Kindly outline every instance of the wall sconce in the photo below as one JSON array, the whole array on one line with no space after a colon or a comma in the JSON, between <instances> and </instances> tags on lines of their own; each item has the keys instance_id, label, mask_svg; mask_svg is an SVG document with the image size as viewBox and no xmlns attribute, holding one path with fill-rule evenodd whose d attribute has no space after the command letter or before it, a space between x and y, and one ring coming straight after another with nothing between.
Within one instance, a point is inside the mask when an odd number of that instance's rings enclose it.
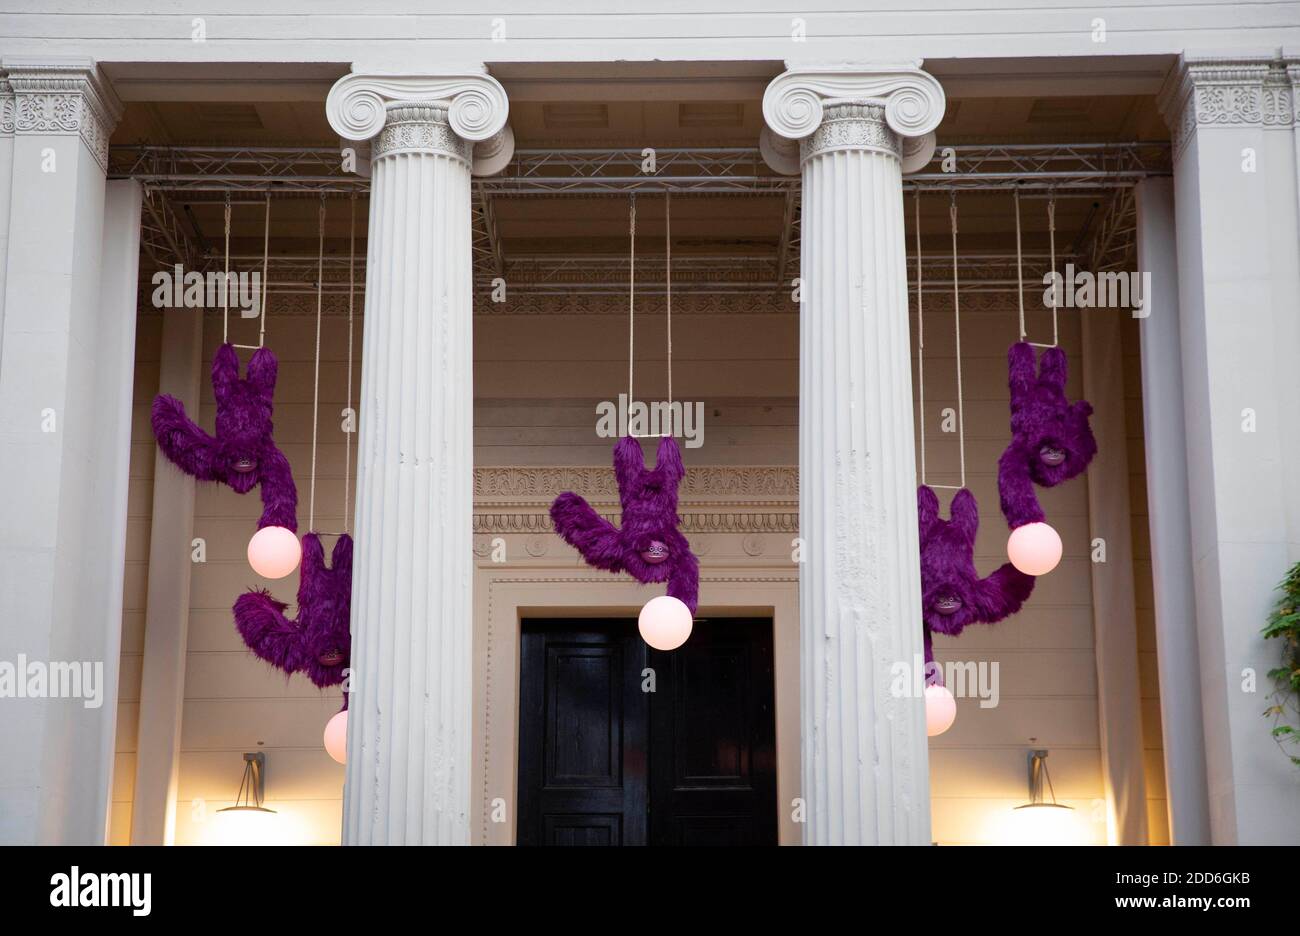
<instances>
[{"instance_id":1,"label":"wall sconce","mask_svg":"<svg viewBox=\"0 0 1300 936\"><path fill-rule=\"evenodd\" d=\"M268 845L277 844L277 812L263 806L265 775L265 753L244 753L245 767L235 805L218 810L216 814L219 845Z\"/></svg>"},{"instance_id":2,"label":"wall sconce","mask_svg":"<svg viewBox=\"0 0 1300 936\"><path fill-rule=\"evenodd\" d=\"M1029 751L1028 774L1029 802L1011 810L1004 832L1004 845L1072 845L1083 844L1074 808L1056 803L1054 792L1046 764L1048 750L1038 749ZM1050 802L1044 798L1044 785L1050 795Z\"/></svg>"}]
</instances>

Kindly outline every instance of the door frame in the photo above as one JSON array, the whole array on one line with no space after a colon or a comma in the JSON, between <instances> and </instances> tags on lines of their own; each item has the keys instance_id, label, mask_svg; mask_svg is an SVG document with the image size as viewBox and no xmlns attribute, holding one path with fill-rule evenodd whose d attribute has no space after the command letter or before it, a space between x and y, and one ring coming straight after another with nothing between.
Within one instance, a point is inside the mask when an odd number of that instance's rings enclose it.
<instances>
[{"instance_id":1,"label":"door frame","mask_svg":"<svg viewBox=\"0 0 1300 936\"><path fill-rule=\"evenodd\" d=\"M476 567L474 605L474 726L473 753L476 780L470 807L470 841L476 844L512 845L516 842L518 759L518 727L521 625L523 618L635 617L644 603L662 590L568 564L562 568L514 567L480 561ZM698 614L712 618L769 616L773 622L774 671L776 720L778 840L781 845L802 843L802 827L793 819L793 801L801 795L798 574L792 564L780 569L715 570L701 575L703 601Z\"/></svg>"}]
</instances>

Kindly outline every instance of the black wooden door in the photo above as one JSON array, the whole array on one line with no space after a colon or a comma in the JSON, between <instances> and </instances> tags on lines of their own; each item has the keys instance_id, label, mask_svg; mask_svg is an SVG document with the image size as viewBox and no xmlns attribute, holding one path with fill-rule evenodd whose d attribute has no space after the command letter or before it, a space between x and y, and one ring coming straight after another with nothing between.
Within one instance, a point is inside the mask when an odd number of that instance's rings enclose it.
<instances>
[{"instance_id":1,"label":"black wooden door","mask_svg":"<svg viewBox=\"0 0 1300 936\"><path fill-rule=\"evenodd\" d=\"M561 621L523 621L520 694L519 813L517 840L520 845L641 845L646 843L648 701L640 686L647 652L633 622L592 620Z\"/></svg>"},{"instance_id":2,"label":"black wooden door","mask_svg":"<svg viewBox=\"0 0 1300 936\"><path fill-rule=\"evenodd\" d=\"M650 651L650 665L657 676L657 689L651 700L650 841L657 845L777 845L776 777L772 621L766 620L717 619L697 622L688 642L674 652Z\"/></svg>"},{"instance_id":3,"label":"black wooden door","mask_svg":"<svg viewBox=\"0 0 1300 936\"><path fill-rule=\"evenodd\" d=\"M522 845L777 844L772 626L770 619L698 619L690 640L675 652L652 651L640 640L634 620L525 620L522 627L518 842Z\"/></svg>"}]
</instances>

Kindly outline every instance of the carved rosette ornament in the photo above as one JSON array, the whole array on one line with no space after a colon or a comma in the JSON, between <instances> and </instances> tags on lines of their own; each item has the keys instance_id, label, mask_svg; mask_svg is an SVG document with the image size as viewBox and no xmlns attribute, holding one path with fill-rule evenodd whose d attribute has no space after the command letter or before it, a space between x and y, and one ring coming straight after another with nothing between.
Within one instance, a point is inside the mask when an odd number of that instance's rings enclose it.
<instances>
[{"instance_id":1,"label":"carved rosette ornament","mask_svg":"<svg viewBox=\"0 0 1300 936\"><path fill-rule=\"evenodd\" d=\"M101 168L107 172L109 140L124 110L112 88L102 79L94 62L88 59L53 62L8 57L2 64L6 75L0 85L0 133L20 135L79 135Z\"/></svg>"},{"instance_id":2,"label":"carved rosette ornament","mask_svg":"<svg viewBox=\"0 0 1300 936\"><path fill-rule=\"evenodd\" d=\"M514 139L507 122L509 112L507 95L498 81L481 68L452 75L423 75L389 74L359 70L337 81L326 99L326 113L332 128L344 139L362 141L376 137L371 158L378 159L385 155L408 152L437 152L471 163L475 175L486 175L501 171L513 155Z\"/></svg>"},{"instance_id":3,"label":"carved rosette ornament","mask_svg":"<svg viewBox=\"0 0 1300 936\"><path fill-rule=\"evenodd\" d=\"M928 164L935 148L934 132L943 115L947 99L938 81L915 65L880 67L840 66L794 67L771 81L764 95L763 108L766 127L759 146L768 164L776 171L792 174L800 163L822 153L848 149L861 149L886 153L900 160L904 172L916 171ZM784 141L799 141L797 162L794 157L794 148Z\"/></svg>"}]
</instances>

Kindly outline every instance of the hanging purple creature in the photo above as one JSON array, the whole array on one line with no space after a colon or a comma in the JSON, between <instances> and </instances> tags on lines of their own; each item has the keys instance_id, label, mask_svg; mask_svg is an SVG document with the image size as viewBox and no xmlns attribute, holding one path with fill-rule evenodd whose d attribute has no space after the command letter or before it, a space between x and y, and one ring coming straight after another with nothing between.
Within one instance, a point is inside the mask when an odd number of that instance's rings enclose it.
<instances>
[{"instance_id":1,"label":"hanging purple creature","mask_svg":"<svg viewBox=\"0 0 1300 936\"><path fill-rule=\"evenodd\" d=\"M589 565L615 573L625 571L642 583L668 582L667 594L682 601L694 616L698 601L698 561L680 530L677 512L677 487L686 472L675 439L665 436L659 443L655 469L647 471L640 443L633 437L623 436L614 447L614 466L622 510L621 529L599 515L581 496L570 492L561 493L549 509L556 530L565 541L578 550Z\"/></svg>"},{"instance_id":2,"label":"hanging purple creature","mask_svg":"<svg viewBox=\"0 0 1300 936\"><path fill-rule=\"evenodd\" d=\"M1083 473L1098 449L1089 424L1092 407L1087 401L1070 402L1065 395L1067 364L1065 353L1059 348L1049 348L1043 353L1040 370L1036 365L1035 349L1028 342L1022 341L1011 346L1008 355L1012 438L999 460L998 482L1002 511L1011 530L1033 523L1042 523L1046 519L1033 486L1052 487Z\"/></svg>"},{"instance_id":3,"label":"hanging purple creature","mask_svg":"<svg viewBox=\"0 0 1300 936\"><path fill-rule=\"evenodd\" d=\"M151 423L161 451L176 466L199 480L224 483L241 495L260 485L263 509L257 528L277 526L296 532L297 495L289 463L272 438L272 400L279 366L273 352L263 347L252 354L245 380L239 377L239 359L232 345L223 343L213 358L212 381L216 403L215 436L210 436L187 416L183 403L168 394L158 395L152 406Z\"/></svg>"},{"instance_id":4,"label":"hanging purple creature","mask_svg":"<svg viewBox=\"0 0 1300 936\"><path fill-rule=\"evenodd\" d=\"M296 619L290 620L283 615L287 606L263 590L252 590L239 597L233 608L237 628L247 645L257 656L288 674L304 672L318 688L342 683L350 657L350 608L353 541L347 534L341 535L333 548L330 568L325 568L323 548L317 533L307 533L302 540L303 550Z\"/></svg>"},{"instance_id":5,"label":"hanging purple creature","mask_svg":"<svg viewBox=\"0 0 1300 936\"><path fill-rule=\"evenodd\" d=\"M986 578L980 578L973 561L973 551L979 524L978 504L969 490L959 489L951 502L949 521L939 518L939 499L930 487L919 486L918 499L922 604L926 663L934 663L930 636L935 632L955 636L972 623L996 623L1018 612L1033 590L1035 579L1006 562Z\"/></svg>"}]
</instances>

